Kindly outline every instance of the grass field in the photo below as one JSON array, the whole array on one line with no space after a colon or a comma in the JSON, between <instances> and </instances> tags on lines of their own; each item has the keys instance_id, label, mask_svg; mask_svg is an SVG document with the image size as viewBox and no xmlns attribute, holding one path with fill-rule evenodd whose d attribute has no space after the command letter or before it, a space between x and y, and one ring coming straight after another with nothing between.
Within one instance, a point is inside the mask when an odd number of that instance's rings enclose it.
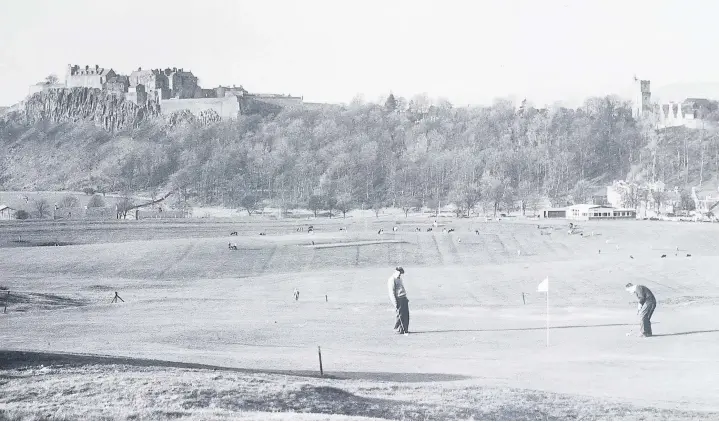
<instances>
[{"instance_id":1,"label":"grass field","mask_svg":"<svg viewBox=\"0 0 719 422\"><path fill-rule=\"evenodd\" d=\"M10 290L7 314L0 314L0 388L0 418L245 419L340 419L344 418L433 419L717 419L719 415L719 324L716 319L719 296L719 225L645 221L581 222L586 236L568 235L565 221L486 221L478 219L442 219L455 233L426 232L430 219L390 217L379 219L314 219L315 234L295 231L303 221L118 221L92 223L0 222L0 246L10 246L17 235L36 244L55 242L69 246L0 247L0 285ZM648 285L660 301L653 320L655 337L646 339L624 336L636 323L634 297L622 288L629 281ZM410 336L393 334L393 312L385 283L395 265L404 265L411 312ZM547 275L550 280L550 344L546 344L546 297L535 288ZM317 347L321 346L325 378L319 378ZM116 290L125 302L110 303ZM293 288L301 290L299 302L292 299ZM237 243L238 251L228 250L228 242ZM537 224L556 227L539 230Z\"/></svg>"}]
</instances>

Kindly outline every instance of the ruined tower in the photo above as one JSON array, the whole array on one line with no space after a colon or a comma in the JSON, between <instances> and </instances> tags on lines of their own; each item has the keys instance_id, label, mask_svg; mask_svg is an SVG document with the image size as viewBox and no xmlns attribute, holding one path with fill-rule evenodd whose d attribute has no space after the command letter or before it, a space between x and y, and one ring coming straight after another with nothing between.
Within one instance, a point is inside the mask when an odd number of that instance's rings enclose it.
<instances>
[{"instance_id":1,"label":"ruined tower","mask_svg":"<svg viewBox=\"0 0 719 422\"><path fill-rule=\"evenodd\" d=\"M651 107L650 103L651 101L650 80L640 80L634 77L632 114L635 119L642 117L646 113L651 111Z\"/></svg>"}]
</instances>

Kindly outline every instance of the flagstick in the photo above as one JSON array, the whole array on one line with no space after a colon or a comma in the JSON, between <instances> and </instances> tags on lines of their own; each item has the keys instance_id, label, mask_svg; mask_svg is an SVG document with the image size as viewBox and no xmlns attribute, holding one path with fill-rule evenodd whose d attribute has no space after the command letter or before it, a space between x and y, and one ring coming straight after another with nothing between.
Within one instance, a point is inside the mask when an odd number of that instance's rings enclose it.
<instances>
[{"instance_id":1,"label":"flagstick","mask_svg":"<svg viewBox=\"0 0 719 422\"><path fill-rule=\"evenodd\" d=\"M547 307L546 314L546 322L547 326L546 333L547 347L549 347L549 298L549 289L547 289L546 296L546 303Z\"/></svg>"}]
</instances>

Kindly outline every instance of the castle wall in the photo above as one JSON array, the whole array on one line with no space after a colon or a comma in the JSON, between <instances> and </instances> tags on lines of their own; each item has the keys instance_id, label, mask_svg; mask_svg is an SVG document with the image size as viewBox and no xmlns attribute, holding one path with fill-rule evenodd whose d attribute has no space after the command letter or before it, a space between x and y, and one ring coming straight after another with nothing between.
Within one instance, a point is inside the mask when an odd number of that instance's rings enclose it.
<instances>
[{"instance_id":1,"label":"castle wall","mask_svg":"<svg viewBox=\"0 0 719 422\"><path fill-rule=\"evenodd\" d=\"M223 119L236 119L240 113L240 104L237 97L231 96L220 98L208 98L186 99L172 99L162 100L160 104L161 113L164 115L169 115L175 112L183 110L188 110L194 115L199 117L202 111L213 110Z\"/></svg>"},{"instance_id":2,"label":"castle wall","mask_svg":"<svg viewBox=\"0 0 719 422\"><path fill-rule=\"evenodd\" d=\"M66 83L68 88L81 87L100 89L102 89L105 81L103 76L99 75L72 75L66 77Z\"/></svg>"},{"instance_id":3,"label":"castle wall","mask_svg":"<svg viewBox=\"0 0 719 422\"><path fill-rule=\"evenodd\" d=\"M301 106L303 102L301 97L270 96L257 95L253 95L249 97L257 101L286 108L292 107Z\"/></svg>"},{"instance_id":4,"label":"castle wall","mask_svg":"<svg viewBox=\"0 0 719 422\"><path fill-rule=\"evenodd\" d=\"M66 88L65 84L34 84L36 85L31 85L29 88L29 94L30 96L36 93L42 92L46 92L50 90L57 89L62 89Z\"/></svg>"}]
</instances>

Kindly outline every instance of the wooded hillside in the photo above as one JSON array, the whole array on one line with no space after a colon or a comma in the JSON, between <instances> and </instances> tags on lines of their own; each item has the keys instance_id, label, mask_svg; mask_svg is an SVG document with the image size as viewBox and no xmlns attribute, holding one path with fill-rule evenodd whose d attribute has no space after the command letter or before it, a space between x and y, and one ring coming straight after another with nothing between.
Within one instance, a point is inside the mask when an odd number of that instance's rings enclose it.
<instances>
[{"instance_id":1,"label":"wooded hillside","mask_svg":"<svg viewBox=\"0 0 719 422\"><path fill-rule=\"evenodd\" d=\"M453 202L465 210L483 202L491 208L509 208L521 200L529 207L545 194L556 204L586 201L597 188L616 179L664 180L668 187L716 186L719 169L719 137L714 131L679 128L656 131L652 122L637 122L632 118L629 104L613 97L588 99L580 109L536 109L524 103L518 110L505 100L488 107L457 108L444 101L432 106L425 96L408 101L390 96L385 104L353 103L346 107L330 106L318 109L287 110L271 116L241 116L238 121L204 123L190 119L169 123L158 117L111 134L86 121L55 123L43 119L32 124L7 118L0 125L0 184L3 189L79 189L93 187L112 192L150 192L178 188L185 198L201 203L250 208L260 201L284 208L296 206L344 211L355 207L412 206Z\"/></svg>"}]
</instances>

